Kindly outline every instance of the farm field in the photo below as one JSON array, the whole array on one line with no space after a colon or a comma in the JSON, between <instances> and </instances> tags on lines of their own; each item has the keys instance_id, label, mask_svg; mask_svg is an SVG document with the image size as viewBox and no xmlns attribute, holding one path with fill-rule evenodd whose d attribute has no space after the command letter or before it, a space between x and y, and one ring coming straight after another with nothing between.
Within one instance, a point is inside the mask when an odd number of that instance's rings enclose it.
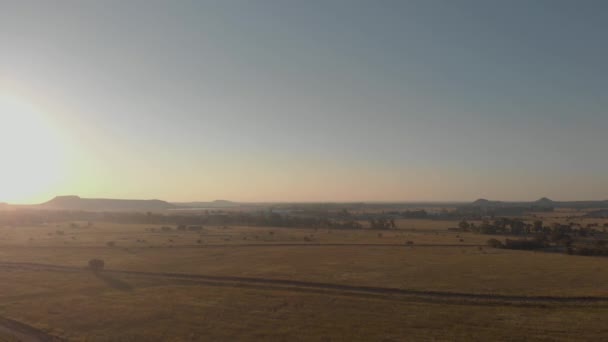
<instances>
[{"instance_id":1,"label":"farm field","mask_svg":"<svg viewBox=\"0 0 608 342\"><path fill-rule=\"evenodd\" d=\"M0 227L0 317L22 323L58 340L201 340L262 339L285 340L399 340L406 335L413 339L448 340L561 340L584 336L592 340L608 332L602 323L608 316L608 260L604 258L490 248L485 245L488 235L449 231L458 221L398 220L398 228L386 231L226 226L203 227L201 231L162 230L159 225L99 223L73 225L69 222L43 226ZM94 258L104 259L106 271L96 274L86 269L87 261ZM5 339L20 339L4 330Z\"/></svg>"}]
</instances>

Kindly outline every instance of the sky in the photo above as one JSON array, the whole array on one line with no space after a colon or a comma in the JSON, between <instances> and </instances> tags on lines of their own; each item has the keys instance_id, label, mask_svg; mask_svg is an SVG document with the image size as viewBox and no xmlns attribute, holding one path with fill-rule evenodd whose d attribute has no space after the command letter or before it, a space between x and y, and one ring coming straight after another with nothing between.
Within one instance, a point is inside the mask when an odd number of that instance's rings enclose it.
<instances>
[{"instance_id":1,"label":"sky","mask_svg":"<svg viewBox=\"0 0 608 342\"><path fill-rule=\"evenodd\" d=\"M608 199L608 1L513 0L325 1L258 0L185 1L62 1L0 0L0 202L34 203L67 194L85 197L159 199L178 201L226 199L238 201L462 201L484 198L507 200L533 200L546 195L555 200Z\"/></svg>"}]
</instances>

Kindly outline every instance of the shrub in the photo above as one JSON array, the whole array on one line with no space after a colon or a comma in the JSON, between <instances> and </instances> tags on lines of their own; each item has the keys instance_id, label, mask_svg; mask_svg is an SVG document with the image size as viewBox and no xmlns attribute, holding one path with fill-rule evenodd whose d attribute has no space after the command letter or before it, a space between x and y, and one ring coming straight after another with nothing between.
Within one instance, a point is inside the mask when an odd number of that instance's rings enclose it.
<instances>
[{"instance_id":1,"label":"shrub","mask_svg":"<svg viewBox=\"0 0 608 342\"><path fill-rule=\"evenodd\" d=\"M99 259L90 259L88 263L89 269L90 269L95 272L98 272L103 270L105 266L105 262L103 260Z\"/></svg>"},{"instance_id":2,"label":"shrub","mask_svg":"<svg viewBox=\"0 0 608 342\"><path fill-rule=\"evenodd\" d=\"M466 220L462 220L459 224L459 228L463 231L465 231L469 230L470 226L470 225Z\"/></svg>"},{"instance_id":3,"label":"shrub","mask_svg":"<svg viewBox=\"0 0 608 342\"><path fill-rule=\"evenodd\" d=\"M515 240L507 239L505 243L505 248L509 249L524 250L528 250L539 249L545 247L545 243L542 241L537 239L529 240L525 239L521 239Z\"/></svg>"},{"instance_id":4,"label":"shrub","mask_svg":"<svg viewBox=\"0 0 608 342\"><path fill-rule=\"evenodd\" d=\"M105 244L109 247L115 247L116 243L114 241L110 241Z\"/></svg>"}]
</instances>

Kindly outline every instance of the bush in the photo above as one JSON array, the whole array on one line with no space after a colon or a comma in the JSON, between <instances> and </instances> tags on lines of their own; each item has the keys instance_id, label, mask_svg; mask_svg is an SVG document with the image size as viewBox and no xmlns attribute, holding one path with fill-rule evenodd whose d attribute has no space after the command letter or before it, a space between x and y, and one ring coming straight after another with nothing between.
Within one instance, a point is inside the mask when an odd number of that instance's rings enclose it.
<instances>
[{"instance_id":1,"label":"bush","mask_svg":"<svg viewBox=\"0 0 608 342\"><path fill-rule=\"evenodd\" d=\"M105 266L105 262L103 260L99 259L90 259L88 263L89 269L90 269L95 272L98 272L103 270Z\"/></svg>"},{"instance_id":2,"label":"bush","mask_svg":"<svg viewBox=\"0 0 608 342\"><path fill-rule=\"evenodd\" d=\"M109 247L115 247L116 243L114 241L110 241L105 244Z\"/></svg>"},{"instance_id":3,"label":"bush","mask_svg":"<svg viewBox=\"0 0 608 342\"><path fill-rule=\"evenodd\" d=\"M487 241L487 245L490 247L495 248L504 248L504 244L502 242L497 239L492 238Z\"/></svg>"}]
</instances>

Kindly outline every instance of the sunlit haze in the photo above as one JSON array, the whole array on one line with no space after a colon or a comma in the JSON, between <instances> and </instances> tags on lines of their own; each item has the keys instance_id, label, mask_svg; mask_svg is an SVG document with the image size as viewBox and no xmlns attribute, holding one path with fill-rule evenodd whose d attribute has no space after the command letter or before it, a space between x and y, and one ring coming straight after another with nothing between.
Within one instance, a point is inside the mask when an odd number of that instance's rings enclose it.
<instances>
[{"instance_id":1,"label":"sunlit haze","mask_svg":"<svg viewBox=\"0 0 608 342\"><path fill-rule=\"evenodd\" d=\"M98 198L157 198L172 201L228 199L238 201L467 201L481 197L506 200L531 200L543 196L560 199L608 199L607 97L608 55L608 2L594 1L168 1L0 1L0 202L35 203L66 194Z\"/></svg>"}]
</instances>

